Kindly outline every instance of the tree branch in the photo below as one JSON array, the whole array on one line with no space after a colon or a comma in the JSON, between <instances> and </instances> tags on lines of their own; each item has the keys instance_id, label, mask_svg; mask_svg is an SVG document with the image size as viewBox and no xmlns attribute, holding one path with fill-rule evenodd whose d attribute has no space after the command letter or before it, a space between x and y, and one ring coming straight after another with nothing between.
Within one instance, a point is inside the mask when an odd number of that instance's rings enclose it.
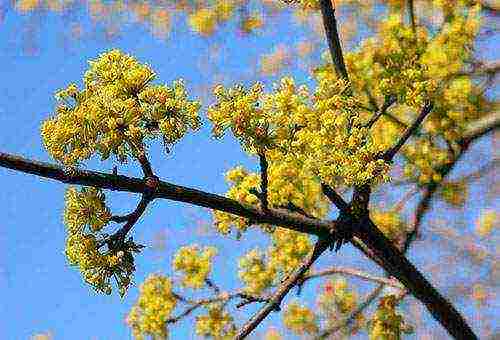
<instances>
[{"instance_id":1,"label":"tree branch","mask_svg":"<svg viewBox=\"0 0 500 340\"><path fill-rule=\"evenodd\" d=\"M344 267L336 267L317 272L306 275L300 279L301 284L309 280L326 276L330 276L336 274L341 274L356 277L366 281L368 281L388 285L402 290L405 289L400 283L393 279L375 276L357 269Z\"/></svg>"},{"instance_id":2,"label":"tree branch","mask_svg":"<svg viewBox=\"0 0 500 340\"><path fill-rule=\"evenodd\" d=\"M121 217L115 217L114 221L126 218L126 223L116 232L107 239L102 242L99 246L101 246L107 243L111 248L117 241L119 244L124 242L125 238L128 233L133 227L145 211L148 205L152 200L152 198L150 194L147 193L142 195L141 199L136 208L133 212L125 216Z\"/></svg>"},{"instance_id":3,"label":"tree branch","mask_svg":"<svg viewBox=\"0 0 500 340\"><path fill-rule=\"evenodd\" d=\"M346 228L352 228L355 234L368 248L375 258L379 258L381 266L390 274L396 277L417 298L425 304L433 316L453 335L458 337L464 335L471 339L476 337L465 321L449 302L444 299L425 278L393 245L377 228L371 221L366 218L354 226L336 221L323 221L309 218L299 214L293 214L280 209L270 209L266 212L254 208L246 207L235 201L224 197L194 189L176 185L158 180L153 193L153 198L164 198L196 205L222 211L251 219L258 223L266 223L289 228L289 229L329 239L334 232ZM105 189L139 193L151 192L151 187L142 179L91 171L77 170L73 173L66 172L58 166L46 163L27 160L21 157L0 153L0 166L60 181L66 183L91 186ZM277 297L286 294L291 287L283 286L277 292ZM291 283L290 279L296 276L295 274L284 282ZM323 247L328 248L330 241ZM270 313L263 311L264 316Z\"/></svg>"},{"instance_id":4,"label":"tree branch","mask_svg":"<svg viewBox=\"0 0 500 340\"><path fill-rule=\"evenodd\" d=\"M251 295L243 292L238 292L231 294L221 294L215 297L203 299L197 301L187 300L181 297L179 294L175 293L173 294L175 298L181 301L190 305L182 312L178 315L170 318L166 320L166 323L174 323L187 316L197 309L203 306L211 303L229 301L238 298L245 300L245 301L238 304L237 307L241 304L248 304L254 302L266 302L269 300L267 298L258 296Z\"/></svg>"},{"instance_id":5,"label":"tree branch","mask_svg":"<svg viewBox=\"0 0 500 340\"><path fill-rule=\"evenodd\" d=\"M419 115L415 120L410 127L408 127L395 145L385 152L382 158L387 161L390 162L396 154L414 132L418 129L420 125L427 115L432 111L433 105L431 102L426 102Z\"/></svg>"},{"instance_id":6,"label":"tree branch","mask_svg":"<svg viewBox=\"0 0 500 340\"><path fill-rule=\"evenodd\" d=\"M340 40L337 29L337 25L335 15L335 9L333 8L331 0L320 0L320 4L322 15L324 27L326 34L330 52L332 59L337 75L347 81L349 81L348 73L344 61Z\"/></svg>"},{"instance_id":7,"label":"tree branch","mask_svg":"<svg viewBox=\"0 0 500 340\"><path fill-rule=\"evenodd\" d=\"M349 206L341 196L333 189L329 186L323 183L321 183L321 188L323 192L323 194L341 211L345 211L349 210Z\"/></svg>"},{"instance_id":8,"label":"tree branch","mask_svg":"<svg viewBox=\"0 0 500 340\"><path fill-rule=\"evenodd\" d=\"M397 98L394 96L388 96L384 101L382 108L376 113L374 114L370 120L366 123L365 127L369 129L370 129L379 118L385 114L386 114L387 110L390 106L396 102Z\"/></svg>"},{"instance_id":9,"label":"tree branch","mask_svg":"<svg viewBox=\"0 0 500 340\"><path fill-rule=\"evenodd\" d=\"M407 3L407 8L409 16L411 26L413 33L416 33L416 22L415 18L414 1L412 0L407 0L406 5Z\"/></svg>"},{"instance_id":10,"label":"tree branch","mask_svg":"<svg viewBox=\"0 0 500 340\"><path fill-rule=\"evenodd\" d=\"M311 266L329 246L329 241L325 239L319 239L315 245L314 249L306 258L293 274L288 277L278 288L272 296L267 304L252 317L240 330L234 339L239 340L243 339L253 331L267 316L271 311L276 310L287 293L292 289Z\"/></svg>"},{"instance_id":11,"label":"tree branch","mask_svg":"<svg viewBox=\"0 0 500 340\"><path fill-rule=\"evenodd\" d=\"M69 184L88 186L116 191L138 193L142 194L150 192L154 188L152 198L170 199L232 214L250 219L256 223L264 223L276 225L300 232L323 237L328 236L337 228L337 223L333 221L324 221L307 217L297 213L291 213L284 209L270 209L265 212L256 208L244 206L237 201L225 197L195 189L177 185L156 179L157 182L131 177L86 170L76 170L72 172L68 172L58 165L26 159L22 157L0 152L0 166L14 170L31 174Z\"/></svg>"},{"instance_id":12,"label":"tree branch","mask_svg":"<svg viewBox=\"0 0 500 340\"><path fill-rule=\"evenodd\" d=\"M387 238L383 234L367 217L354 229L356 235L375 253L373 254L382 260L384 269L391 275L395 277L418 299L425 304L427 308L434 318L439 321L455 339L477 339L477 337L460 314L425 278Z\"/></svg>"},{"instance_id":13,"label":"tree branch","mask_svg":"<svg viewBox=\"0 0 500 340\"><path fill-rule=\"evenodd\" d=\"M366 296L363 302L352 311L350 315L337 323L336 325L331 328L325 330L315 339L326 339L331 335L335 333L342 328L348 325L354 321L356 317L360 314L377 298L384 288L384 284L379 284L375 289Z\"/></svg>"},{"instance_id":14,"label":"tree branch","mask_svg":"<svg viewBox=\"0 0 500 340\"><path fill-rule=\"evenodd\" d=\"M259 153L260 172L261 176L261 187L260 198L262 205L263 210L267 210L268 208L268 163L266 158L265 153Z\"/></svg>"}]
</instances>

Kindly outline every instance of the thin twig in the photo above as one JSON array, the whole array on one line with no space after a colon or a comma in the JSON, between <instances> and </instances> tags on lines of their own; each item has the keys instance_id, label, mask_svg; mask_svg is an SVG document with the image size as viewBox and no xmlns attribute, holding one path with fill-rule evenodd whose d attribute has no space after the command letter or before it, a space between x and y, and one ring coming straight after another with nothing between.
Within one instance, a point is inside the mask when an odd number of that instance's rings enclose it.
<instances>
[{"instance_id":1,"label":"thin twig","mask_svg":"<svg viewBox=\"0 0 500 340\"><path fill-rule=\"evenodd\" d=\"M359 278L363 280L387 285L400 289L406 289L398 281L390 278L380 277L367 273L363 271L352 268L342 267L335 267L306 275L300 280L302 284L303 283L309 280L316 278L338 274L342 274Z\"/></svg>"},{"instance_id":2,"label":"thin twig","mask_svg":"<svg viewBox=\"0 0 500 340\"><path fill-rule=\"evenodd\" d=\"M339 330L345 327L353 322L359 314L360 314L377 298L384 288L384 284L380 284L371 292L365 297L363 302L358 306L345 318L340 321L334 326L322 331L321 334L315 339L325 339Z\"/></svg>"},{"instance_id":3,"label":"thin twig","mask_svg":"<svg viewBox=\"0 0 500 340\"><path fill-rule=\"evenodd\" d=\"M225 294L219 294L218 296L210 298L202 299L196 301L184 299L178 293L173 293L174 297L179 300L185 303L190 304L185 310L176 316L170 318L166 320L166 323L174 323L187 316L197 309L201 307L212 303L229 301L238 298L245 300L246 304L254 302L267 302L268 298L257 296L252 295L244 292L236 292L236 293L224 295Z\"/></svg>"},{"instance_id":4,"label":"thin twig","mask_svg":"<svg viewBox=\"0 0 500 340\"><path fill-rule=\"evenodd\" d=\"M261 186L260 199L262 204L262 208L265 210L269 209L268 208L268 163L265 155L263 152L259 154L260 171L261 177Z\"/></svg>"},{"instance_id":5,"label":"thin twig","mask_svg":"<svg viewBox=\"0 0 500 340\"><path fill-rule=\"evenodd\" d=\"M425 118L431 111L433 107L432 102L426 102L424 106L420 113L411 126L407 128L396 144L384 153L385 154L381 157L385 160L389 162L393 159L396 154L406 142L409 138L420 126L422 122Z\"/></svg>"},{"instance_id":6,"label":"thin twig","mask_svg":"<svg viewBox=\"0 0 500 340\"><path fill-rule=\"evenodd\" d=\"M377 122L379 118L385 114L386 114L387 110L391 105L395 103L397 99L396 96L387 96L385 100L381 109L375 114L372 117L366 124L365 127L369 129L373 126L375 122Z\"/></svg>"},{"instance_id":7,"label":"thin twig","mask_svg":"<svg viewBox=\"0 0 500 340\"><path fill-rule=\"evenodd\" d=\"M253 331L267 316L270 313L274 310L279 310L279 305L288 292L292 289L311 266L329 246L329 241L325 239L321 239L317 241L313 250L296 270L292 275L291 275L282 283L271 297L268 303L255 314L240 330L234 339L239 340L243 339Z\"/></svg>"},{"instance_id":8,"label":"thin twig","mask_svg":"<svg viewBox=\"0 0 500 340\"><path fill-rule=\"evenodd\" d=\"M152 200L152 196L148 194L143 194L140 201L137 206L135 210L131 213L126 216L128 216L127 221L120 229L99 245L100 247L107 243L108 245L112 244L117 241L120 243L123 243L127 234L131 230L142 215L145 211L148 205Z\"/></svg>"},{"instance_id":9,"label":"thin twig","mask_svg":"<svg viewBox=\"0 0 500 340\"><path fill-rule=\"evenodd\" d=\"M220 289L211 279L207 278L205 278L205 282L209 288L211 288L214 292L216 295L220 294Z\"/></svg>"}]
</instances>

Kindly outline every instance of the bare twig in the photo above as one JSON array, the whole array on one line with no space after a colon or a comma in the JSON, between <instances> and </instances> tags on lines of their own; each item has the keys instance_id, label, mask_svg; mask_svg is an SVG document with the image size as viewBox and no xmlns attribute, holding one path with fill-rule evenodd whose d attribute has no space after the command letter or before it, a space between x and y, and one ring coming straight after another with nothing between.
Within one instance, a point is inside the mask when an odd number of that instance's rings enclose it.
<instances>
[{"instance_id":1,"label":"bare twig","mask_svg":"<svg viewBox=\"0 0 500 340\"><path fill-rule=\"evenodd\" d=\"M351 276L359 278L363 280L378 283L388 285L400 289L406 289L398 281L390 278L380 277L367 273L363 271L352 268L342 267L336 267L317 272L306 275L300 280L302 284L307 281L312 279L317 278L339 274Z\"/></svg>"},{"instance_id":2,"label":"bare twig","mask_svg":"<svg viewBox=\"0 0 500 340\"><path fill-rule=\"evenodd\" d=\"M379 284L376 288L365 297L363 302L352 311L350 315L340 321L334 326L325 330L324 329L316 339L325 339L339 330L353 322L359 314L360 314L377 298L384 288L384 284Z\"/></svg>"},{"instance_id":3,"label":"bare twig","mask_svg":"<svg viewBox=\"0 0 500 340\"><path fill-rule=\"evenodd\" d=\"M204 306L212 303L223 302L229 301L237 298L241 298L245 301L236 305L238 306L243 303L248 304L254 302L266 302L269 300L264 297L256 296L242 292L237 292L232 294L219 294L218 296L210 298L202 299L194 301L182 298L179 294L173 293L174 297L179 300L190 305L184 309L184 311L177 315L166 320L166 323L174 323L187 316L197 309Z\"/></svg>"},{"instance_id":4,"label":"bare twig","mask_svg":"<svg viewBox=\"0 0 500 340\"><path fill-rule=\"evenodd\" d=\"M415 120L410 127L408 127L395 145L385 152L382 158L387 161L392 161L393 158L400 149L406 142L409 138L420 126L422 122L425 118L431 111L434 105L430 102L425 103L423 108L418 116Z\"/></svg>"},{"instance_id":5,"label":"bare twig","mask_svg":"<svg viewBox=\"0 0 500 340\"><path fill-rule=\"evenodd\" d=\"M279 310L279 306L282 300L286 295L297 283L310 267L329 246L329 241L325 239L319 239L317 242L313 250L296 270L292 275L291 275L282 283L271 297L268 303L261 309L243 326L235 337L235 339L239 340L243 339L253 331L267 316L270 313L274 310Z\"/></svg>"},{"instance_id":6,"label":"bare twig","mask_svg":"<svg viewBox=\"0 0 500 340\"><path fill-rule=\"evenodd\" d=\"M206 277L205 282L209 288L211 288L214 292L216 294L220 294L220 289L211 279L207 278Z\"/></svg>"},{"instance_id":7,"label":"bare twig","mask_svg":"<svg viewBox=\"0 0 500 340\"><path fill-rule=\"evenodd\" d=\"M371 119L365 125L369 130L379 118L385 114L386 114L387 110L391 105L395 103L397 98L394 96L387 96L385 100L381 109L371 117Z\"/></svg>"},{"instance_id":8,"label":"bare twig","mask_svg":"<svg viewBox=\"0 0 500 340\"><path fill-rule=\"evenodd\" d=\"M135 210L131 213L127 215L127 222L116 232L103 242L100 246L101 246L107 243L108 245L118 241L119 243L123 243L127 234L133 227L146 210L147 206L152 200L152 196L149 194L143 194L140 201Z\"/></svg>"},{"instance_id":9,"label":"bare twig","mask_svg":"<svg viewBox=\"0 0 500 340\"><path fill-rule=\"evenodd\" d=\"M268 208L268 163L265 155L263 152L259 154L260 171L261 177L261 186L260 199L262 204L262 208L265 210L269 209Z\"/></svg>"}]
</instances>

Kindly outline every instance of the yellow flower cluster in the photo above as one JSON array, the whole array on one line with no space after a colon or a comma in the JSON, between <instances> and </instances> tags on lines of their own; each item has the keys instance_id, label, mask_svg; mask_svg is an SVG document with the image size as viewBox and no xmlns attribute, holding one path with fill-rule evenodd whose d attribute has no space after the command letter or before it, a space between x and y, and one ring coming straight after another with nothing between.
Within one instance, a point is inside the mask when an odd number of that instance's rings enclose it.
<instances>
[{"instance_id":1,"label":"yellow flower cluster","mask_svg":"<svg viewBox=\"0 0 500 340\"><path fill-rule=\"evenodd\" d=\"M388 211L370 210L370 216L373 221L382 232L383 232L385 236L391 240L396 240L400 236L406 232L405 228L405 224L402 220L400 215L398 211L392 210Z\"/></svg>"},{"instance_id":2,"label":"yellow flower cluster","mask_svg":"<svg viewBox=\"0 0 500 340\"><path fill-rule=\"evenodd\" d=\"M197 334L206 337L212 337L217 340L226 340L233 339L236 334L236 327L233 322L233 319L228 312L226 312L221 304L211 304L207 306L207 314L196 317L196 324L195 328Z\"/></svg>"},{"instance_id":3,"label":"yellow flower cluster","mask_svg":"<svg viewBox=\"0 0 500 340\"><path fill-rule=\"evenodd\" d=\"M285 158L280 152L270 151L266 153L269 162L268 173L269 182L268 189L268 199L270 207L277 207L286 206L289 202L302 209L307 213L320 218L325 216L328 211L328 203L321 191L321 188L318 182L310 172L300 168L300 164L292 158ZM232 184L232 185L226 196L236 200L244 205L252 207L258 207L259 200L254 194L250 193L251 189L258 190L260 187L260 174L249 172L239 165L226 173L226 180ZM219 232L226 234L230 232L233 225L239 233L246 230L248 226L248 220L243 218L222 212L214 211L214 225ZM271 231L274 229L267 225L260 226L267 231Z\"/></svg>"},{"instance_id":4,"label":"yellow flower cluster","mask_svg":"<svg viewBox=\"0 0 500 340\"><path fill-rule=\"evenodd\" d=\"M136 340L144 340L148 336L157 339L163 339L167 338L168 334L166 323L176 306L177 300L172 293L172 283L170 278L157 274L151 274L140 287L139 298L128 314L126 321L129 326L132 330L133 335Z\"/></svg>"},{"instance_id":5,"label":"yellow flower cluster","mask_svg":"<svg viewBox=\"0 0 500 340\"><path fill-rule=\"evenodd\" d=\"M283 314L283 320L285 327L289 329L296 334L302 335L306 333L309 334L313 334L317 333L318 329L317 320L316 315L308 307L299 305L297 302L293 302L288 304Z\"/></svg>"},{"instance_id":6,"label":"yellow flower cluster","mask_svg":"<svg viewBox=\"0 0 500 340\"><path fill-rule=\"evenodd\" d=\"M376 159L375 155L379 150L372 141L368 129L363 127L359 116L360 104L354 97L348 95L347 83L341 80L336 80L332 72L325 69L314 73L318 83L314 96L310 96L306 87L296 87L292 78L283 78L273 94L264 94L262 85L258 83L247 91L241 86L226 90L220 85L214 89L218 102L209 109L208 116L214 125L213 130L214 136L221 137L226 129L230 128L235 136L249 153L256 153L266 149L275 151L274 157L283 159L288 158L301 168L303 167L330 185L344 184L349 185L358 185L386 180L388 165L382 160Z\"/></svg>"},{"instance_id":7,"label":"yellow flower cluster","mask_svg":"<svg viewBox=\"0 0 500 340\"><path fill-rule=\"evenodd\" d=\"M381 25L380 35L384 38L378 44L377 48L374 52L372 60L380 66L380 82L379 86L380 90L383 95L396 95L400 103L405 103L410 106L418 107L422 106L424 102L436 89L436 83L426 75L426 64L421 62L419 58L426 48L427 34L425 30L419 28L415 35L410 27L403 26L401 16L393 14Z\"/></svg>"},{"instance_id":8,"label":"yellow flower cluster","mask_svg":"<svg viewBox=\"0 0 500 340\"><path fill-rule=\"evenodd\" d=\"M73 166L97 153L101 155L102 159L106 159L112 154L116 155L120 161L126 161L128 155L132 154L142 147L144 137L155 138L160 132L166 144L176 143L189 129L196 130L200 124L197 112L200 107L199 102L189 101L182 80L175 82L173 87L148 85L155 75L149 66L139 63L136 59L115 49L101 55L98 59L89 62L90 66L84 77L85 89L80 91L75 84L70 84L67 88L56 93L56 98L59 103L56 109L56 116L44 122L41 129L44 145L53 158L68 166Z\"/></svg>"},{"instance_id":9,"label":"yellow flower cluster","mask_svg":"<svg viewBox=\"0 0 500 340\"><path fill-rule=\"evenodd\" d=\"M241 24L241 30L245 33L250 33L262 28L263 24L263 20L262 16L258 13L253 13L246 17L245 17Z\"/></svg>"},{"instance_id":10,"label":"yellow flower cluster","mask_svg":"<svg viewBox=\"0 0 500 340\"><path fill-rule=\"evenodd\" d=\"M350 313L354 310L357 305L357 301L358 299L357 294L348 287L347 282L344 278L337 278L327 282L324 289L323 293L319 297L318 301L321 309L329 314L334 310L339 313L344 314Z\"/></svg>"},{"instance_id":11,"label":"yellow flower cluster","mask_svg":"<svg viewBox=\"0 0 500 340\"><path fill-rule=\"evenodd\" d=\"M312 248L311 240L305 234L281 228L277 228L272 235L273 244L267 249L265 256L257 249L253 249L242 258L239 263L239 277L245 284L245 290L254 294L259 294L274 284L276 279L284 276L295 270Z\"/></svg>"},{"instance_id":12,"label":"yellow flower cluster","mask_svg":"<svg viewBox=\"0 0 500 340\"><path fill-rule=\"evenodd\" d=\"M190 14L188 20L189 24L194 31L204 35L211 35L218 25L230 19L236 7L236 0L216 0L214 4L208 7L203 7Z\"/></svg>"},{"instance_id":13,"label":"yellow flower cluster","mask_svg":"<svg viewBox=\"0 0 500 340\"><path fill-rule=\"evenodd\" d=\"M353 185L374 184L388 179L389 165L376 157L380 149L372 140L369 130L363 126L360 115L360 102L353 97L348 95L348 84L342 80L336 80L332 70L322 70L315 73L318 84L314 97L314 109L311 113L305 112L299 116L299 122L306 127L296 132L295 150L302 156L306 167L319 176L322 181L334 187L343 184L349 186Z\"/></svg>"},{"instance_id":14,"label":"yellow flower cluster","mask_svg":"<svg viewBox=\"0 0 500 340\"><path fill-rule=\"evenodd\" d=\"M158 126L164 141L168 144L174 144L184 136L189 129L196 130L202 125L198 114L201 104L195 101L189 101L183 80L181 79L173 82L173 87L163 86L165 85L150 86L143 90L138 96L141 101L141 107L147 126Z\"/></svg>"},{"instance_id":15,"label":"yellow flower cluster","mask_svg":"<svg viewBox=\"0 0 500 340\"><path fill-rule=\"evenodd\" d=\"M243 256L239 261L239 277L245 284L245 291L251 294L259 294L268 288L271 287L277 275L276 268L271 267L266 263L264 255L256 248Z\"/></svg>"},{"instance_id":16,"label":"yellow flower cluster","mask_svg":"<svg viewBox=\"0 0 500 340\"><path fill-rule=\"evenodd\" d=\"M465 181L455 181L451 182L442 183L440 190L440 195L444 201L454 206L458 207L462 207L466 201L467 195L467 185Z\"/></svg>"},{"instance_id":17,"label":"yellow flower cluster","mask_svg":"<svg viewBox=\"0 0 500 340\"><path fill-rule=\"evenodd\" d=\"M121 250L110 250L105 253L100 253L98 243L99 232L109 222L111 214L105 203L105 197L99 188L84 188L80 191L71 186L66 193L66 203L64 213L64 220L68 234L66 242L65 253L70 264L78 267L85 281L97 291L110 294L112 290L110 279L114 278L119 289L119 293L122 297L128 288L134 271L133 258L130 252Z\"/></svg>"},{"instance_id":18,"label":"yellow flower cluster","mask_svg":"<svg viewBox=\"0 0 500 340\"><path fill-rule=\"evenodd\" d=\"M313 245L308 235L306 234L282 228L277 228L272 235L273 245L268 249L269 259L269 265L271 268L275 268L283 274L287 274L296 269L312 249Z\"/></svg>"},{"instance_id":19,"label":"yellow flower cluster","mask_svg":"<svg viewBox=\"0 0 500 340\"><path fill-rule=\"evenodd\" d=\"M281 0L285 3L290 4L299 4L302 11L303 10L318 10L320 7L319 0Z\"/></svg>"},{"instance_id":20,"label":"yellow flower cluster","mask_svg":"<svg viewBox=\"0 0 500 340\"><path fill-rule=\"evenodd\" d=\"M241 204L251 206L256 206L258 202L258 198L249 192L250 189L258 187L260 180L259 175L248 173L243 167L239 166L226 172L226 180L234 185L231 188L226 194L227 197L234 199L240 202ZM213 211L214 221L214 225L218 232L225 234L229 234L232 226L236 227L238 232L243 232L248 228L249 224L248 219L219 211Z\"/></svg>"},{"instance_id":21,"label":"yellow flower cluster","mask_svg":"<svg viewBox=\"0 0 500 340\"><path fill-rule=\"evenodd\" d=\"M212 257L216 255L216 249L213 247L206 247L202 250L196 244L191 246L186 246L179 249L174 258L173 265L174 269L183 273L182 284L183 286L197 289L203 286L207 277L211 270Z\"/></svg>"},{"instance_id":22,"label":"yellow flower cluster","mask_svg":"<svg viewBox=\"0 0 500 340\"><path fill-rule=\"evenodd\" d=\"M377 309L374 314L370 324L369 338L372 340L397 340L401 339L402 325L403 321L401 316L396 313L396 297L393 295L389 295L381 298Z\"/></svg>"},{"instance_id":23,"label":"yellow flower cluster","mask_svg":"<svg viewBox=\"0 0 500 340\"><path fill-rule=\"evenodd\" d=\"M105 202L105 195L101 190L91 187L83 187L80 192L74 187L69 187L65 195L66 204L64 214L64 221L70 234L77 234L85 232L85 231L96 232L100 231L109 221L111 217L111 213Z\"/></svg>"},{"instance_id":24,"label":"yellow flower cluster","mask_svg":"<svg viewBox=\"0 0 500 340\"><path fill-rule=\"evenodd\" d=\"M373 128L373 140L379 148L386 149L397 139L406 124L412 121L421 107L424 100L433 100L433 109L423 124L423 132L409 142L417 141L404 150L408 163L404 174L422 185L441 180L438 169L447 163L457 148L457 142L462 136L464 129L472 122L488 112L488 101L474 83L470 76L457 75L468 69L472 53L472 47L480 25L479 8L468 1L434 1L433 5L443 11L445 20L443 27L435 32L423 26L418 26L415 33L410 27L403 25L399 9L379 24L377 35L364 41L358 51L347 53L345 58L353 88L359 98L370 106L375 102L380 105L386 95L397 95L399 102L391 107L388 115L381 118ZM400 2L391 0L390 5L401 6ZM366 93L372 94L370 99Z\"/></svg>"},{"instance_id":25,"label":"yellow flower cluster","mask_svg":"<svg viewBox=\"0 0 500 340\"><path fill-rule=\"evenodd\" d=\"M421 186L432 182L440 182L442 177L438 170L438 168L445 165L451 161L449 151L438 146L428 139L421 138L414 143L403 147L402 151L407 160L407 163L404 169L404 175L411 179L415 179Z\"/></svg>"},{"instance_id":26,"label":"yellow flower cluster","mask_svg":"<svg viewBox=\"0 0 500 340\"><path fill-rule=\"evenodd\" d=\"M492 209L487 209L482 211L479 217L476 222L476 232L479 236L484 237L490 234L495 227L499 228L498 227L498 223L497 212Z\"/></svg>"},{"instance_id":27,"label":"yellow flower cluster","mask_svg":"<svg viewBox=\"0 0 500 340\"><path fill-rule=\"evenodd\" d=\"M330 280L326 283L323 292L318 297L318 305L327 320L333 324L327 326L333 326L339 318L342 318L347 316L356 309L358 302L358 297L355 291L349 288L347 282L344 278L337 278ZM362 313L359 313L353 323L348 327L350 327L349 331L353 334L363 326L364 322L364 317Z\"/></svg>"},{"instance_id":28,"label":"yellow flower cluster","mask_svg":"<svg viewBox=\"0 0 500 340\"><path fill-rule=\"evenodd\" d=\"M247 91L243 86L239 85L227 90L221 85L217 85L214 89L214 94L218 102L209 108L207 115L213 124L213 135L217 138L222 137L226 129L230 128L237 139L239 139L245 149L251 152L261 148L270 143L266 123L266 112L259 108L259 100L263 92L263 87L261 83L257 83Z\"/></svg>"},{"instance_id":29,"label":"yellow flower cluster","mask_svg":"<svg viewBox=\"0 0 500 340\"><path fill-rule=\"evenodd\" d=\"M464 63L472 53L472 47L475 38L480 26L480 13L481 9L480 5L469 7L463 6L464 2L459 0L460 4L453 1L452 12L449 18L450 20L444 23L440 31L430 42L425 52L422 56L422 61L428 68L428 73L429 77L444 78L463 69Z\"/></svg>"}]
</instances>

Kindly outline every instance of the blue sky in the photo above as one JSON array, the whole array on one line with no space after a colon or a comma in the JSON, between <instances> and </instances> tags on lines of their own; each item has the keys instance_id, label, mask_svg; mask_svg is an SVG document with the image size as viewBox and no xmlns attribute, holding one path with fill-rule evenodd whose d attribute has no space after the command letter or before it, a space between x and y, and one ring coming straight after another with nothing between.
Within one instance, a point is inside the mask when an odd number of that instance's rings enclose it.
<instances>
[{"instance_id":1,"label":"blue sky","mask_svg":"<svg viewBox=\"0 0 500 340\"><path fill-rule=\"evenodd\" d=\"M259 55L271 51L277 43L294 44L301 35L301 27L290 25L290 17L286 16L262 34L242 37L233 33L234 23L226 24L209 40L189 31L182 19L178 21L168 39L158 39L145 27L138 24L122 25L116 38L106 38L101 25L90 22L84 8L63 16L49 12L22 15L3 4L4 16L0 25L0 151L51 162L41 143L39 131L41 123L50 116L54 106L53 92L73 81L79 83L90 59L111 48L118 48L151 65L158 75L156 82L169 82L182 76L195 97L202 96L199 85L213 81L214 74L225 73L224 83L260 78L254 68ZM0 323L0 338L8 340L28 339L30 335L50 331L56 339L130 339L130 333L124 322L124 316L137 297L137 287L132 287L122 301L117 295L105 296L96 294L82 281L78 271L68 266L64 254L65 233L62 219L65 185L0 168ZM265 247L258 232L249 232L241 242L217 236L210 228L210 214L207 210L164 200L155 202L134 229L134 240L151 246L161 233L166 240L163 251L148 246L137 258L136 282L141 283L147 274L158 271L171 275L170 264L173 253L179 246L195 242L201 245L216 245L219 249L213 277L223 289L232 290L239 285L236 273L238 256L259 244ZM207 121L201 131L187 136L167 157L158 143L151 146L152 162L158 175L164 180L221 194L227 190L222 174L237 163L255 170L257 161L244 155L237 142L229 138L217 142L210 138L210 126ZM347 246L340 256L327 256L320 262L326 264L351 265L377 273L381 272ZM124 213L134 208L139 197L128 194L108 194L114 213ZM173 328L174 339L194 338L193 319L189 318ZM199 67L206 62L207 51L215 45L222 46L224 58L210 64L213 74ZM76 20L82 24L83 34L80 40L73 40L68 32L69 23ZM87 163L89 169L111 171L112 163L93 160ZM270 325L279 324L279 318L273 315L259 327L255 339ZM134 164L119 169L121 173L140 176L140 169ZM473 221L479 208L471 204L464 213L468 222ZM254 305L236 314L238 321L243 322L255 309ZM308 284L303 294L307 296L318 289L316 284ZM289 71L298 79L307 80L304 71ZM415 253L412 259L417 264L429 259ZM426 318L431 328L439 328L438 324ZM474 311L468 306L467 315Z\"/></svg>"}]
</instances>

